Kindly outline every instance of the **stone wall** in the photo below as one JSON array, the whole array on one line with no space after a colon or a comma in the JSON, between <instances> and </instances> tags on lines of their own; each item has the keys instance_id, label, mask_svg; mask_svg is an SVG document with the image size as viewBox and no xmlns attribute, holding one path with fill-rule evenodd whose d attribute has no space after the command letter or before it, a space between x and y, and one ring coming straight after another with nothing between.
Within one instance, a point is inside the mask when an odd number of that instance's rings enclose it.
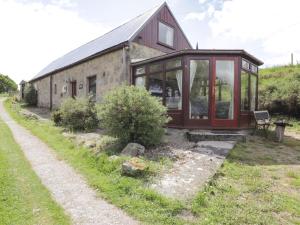
<instances>
[{"instance_id":1,"label":"stone wall","mask_svg":"<svg viewBox=\"0 0 300 225\"><path fill-rule=\"evenodd\" d=\"M36 88L38 95L38 105L39 107L48 108L50 107L50 78L49 76L35 82L34 83L34 87Z\"/></svg>"},{"instance_id":2,"label":"stone wall","mask_svg":"<svg viewBox=\"0 0 300 225\"><path fill-rule=\"evenodd\" d=\"M128 84L131 82L130 61L138 59L145 59L164 54L164 53L154 49L134 43L131 43L130 48L126 50L125 48L103 55L80 64L56 73L52 75L52 103L53 108L58 108L62 101L66 98L71 96L71 81L77 81L77 97L83 97L88 95L88 78L96 75L97 79L96 92L96 101L100 102L106 92L122 84ZM34 83L38 92L38 106L50 108L50 75Z\"/></svg>"},{"instance_id":3,"label":"stone wall","mask_svg":"<svg viewBox=\"0 0 300 225\"><path fill-rule=\"evenodd\" d=\"M139 43L132 42L130 46L130 52L129 50L130 57L132 62L139 60L142 60L158 56L165 54L165 53L156 49L152 48L143 45L137 44Z\"/></svg>"}]
</instances>

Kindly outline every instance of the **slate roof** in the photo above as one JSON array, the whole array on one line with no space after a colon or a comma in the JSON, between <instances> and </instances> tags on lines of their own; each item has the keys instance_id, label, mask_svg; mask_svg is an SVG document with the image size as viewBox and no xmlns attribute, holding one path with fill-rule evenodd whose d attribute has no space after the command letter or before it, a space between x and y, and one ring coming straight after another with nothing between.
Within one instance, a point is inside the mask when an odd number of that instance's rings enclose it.
<instances>
[{"instance_id":1,"label":"slate roof","mask_svg":"<svg viewBox=\"0 0 300 225\"><path fill-rule=\"evenodd\" d=\"M167 3L163 3L163 4L154 8L118 27L94 40L87 43L76 49L57 59L51 63L37 74L31 81L33 81L65 67L69 66L94 55L101 52L118 45L126 42L132 40L139 31L143 28L145 23L162 7Z\"/></svg>"}]
</instances>

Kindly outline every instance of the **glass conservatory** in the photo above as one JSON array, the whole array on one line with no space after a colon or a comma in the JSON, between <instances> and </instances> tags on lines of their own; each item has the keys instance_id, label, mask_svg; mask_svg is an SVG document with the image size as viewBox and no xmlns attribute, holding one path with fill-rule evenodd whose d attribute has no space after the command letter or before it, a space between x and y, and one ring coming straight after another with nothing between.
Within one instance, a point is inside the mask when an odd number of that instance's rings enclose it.
<instances>
[{"instance_id":1,"label":"glass conservatory","mask_svg":"<svg viewBox=\"0 0 300 225\"><path fill-rule=\"evenodd\" d=\"M132 83L137 86L141 86L147 89L152 95L157 97L168 109L168 114L172 119L168 127L184 128L207 129L234 129L249 128L253 126L253 111L257 108L258 72L258 67L264 63L242 50L185 50L133 63L132 64Z\"/></svg>"}]
</instances>

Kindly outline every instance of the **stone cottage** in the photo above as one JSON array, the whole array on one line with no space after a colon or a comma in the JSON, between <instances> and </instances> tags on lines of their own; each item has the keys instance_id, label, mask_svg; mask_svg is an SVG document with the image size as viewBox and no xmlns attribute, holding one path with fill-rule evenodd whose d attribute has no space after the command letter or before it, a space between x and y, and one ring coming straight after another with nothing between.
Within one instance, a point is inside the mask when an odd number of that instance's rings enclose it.
<instances>
[{"instance_id":1,"label":"stone cottage","mask_svg":"<svg viewBox=\"0 0 300 225\"><path fill-rule=\"evenodd\" d=\"M163 4L150 10L94 40L70 52L51 63L34 77L30 82L34 84L38 94L38 106L52 109L58 107L65 98L92 95L98 103L107 91L122 84L132 84L145 87L153 95L161 99L162 103L167 106L169 115L173 119L168 125L172 127L185 128L232 128L236 129L251 126L252 111L256 109L257 103L258 66L264 63L243 50L194 50L167 4Z\"/></svg>"},{"instance_id":2,"label":"stone cottage","mask_svg":"<svg viewBox=\"0 0 300 225\"><path fill-rule=\"evenodd\" d=\"M131 82L131 69L130 64L139 60L145 59L179 50L192 48L189 42L170 10L167 4L165 3L160 6L154 8L92 41L70 52L58 59L54 61L36 75L30 82L35 84L38 94L38 107L57 108L65 97L86 96L90 93L94 95L97 101L100 101L105 92L121 84ZM173 43L171 48L165 43L170 36ZM160 37L156 36L158 32L155 30L160 30ZM170 25L172 31L168 30ZM159 38L161 43L157 42Z\"/></svg>"}]
</instances>

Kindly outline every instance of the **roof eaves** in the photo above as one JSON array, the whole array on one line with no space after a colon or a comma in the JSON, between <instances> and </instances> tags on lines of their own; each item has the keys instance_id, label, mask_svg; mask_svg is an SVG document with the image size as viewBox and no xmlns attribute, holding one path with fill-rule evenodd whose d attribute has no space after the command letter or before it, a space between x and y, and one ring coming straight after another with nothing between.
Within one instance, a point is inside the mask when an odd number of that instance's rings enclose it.
<instances>
[{"instance_id":1,"label":"roof eaves","mask_svg":"<svg viewBox=\"0 0 300 225\"><path fill-rule=\"evenodd\" d=\"M38 77L34 78L30 80L29 81L29 82L33 82L39 80L56 73L61 71L75 66L92 59L100 56L111 52L122 48L125 46L128 46L128 41L126 41L119 44L108 49L106 49L95 54L85 58L72 64L60 68L50 72Z\"/></svg>"}]
</instances>

